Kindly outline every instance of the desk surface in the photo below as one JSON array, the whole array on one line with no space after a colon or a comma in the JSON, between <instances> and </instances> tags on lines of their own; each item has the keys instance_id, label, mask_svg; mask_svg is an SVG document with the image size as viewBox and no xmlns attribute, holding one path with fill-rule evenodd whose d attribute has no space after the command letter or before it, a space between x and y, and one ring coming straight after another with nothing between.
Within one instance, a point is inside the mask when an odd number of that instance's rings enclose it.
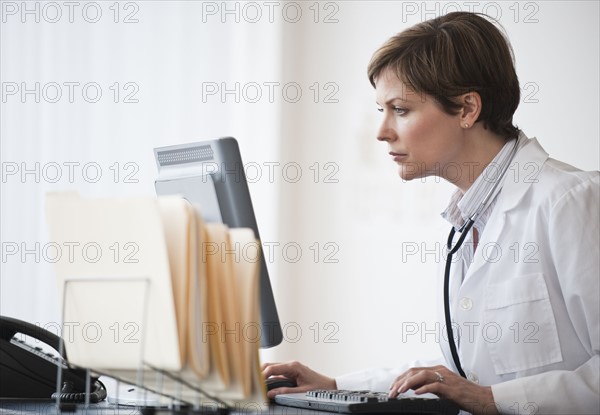
<instances>
[{"instance_id":1,"label":"desk surface","mask_svg":"<svg viewBox=\"0 0 600 415\"><path fill-rule=\"evenodd\" d=\"M0 415L16 415L20 414L27 415L53 415L57 414L66 415L82 415L86 414L93 415L141 415L140 409L133 407L119 406L107 403L106 401L96 404L91 404L87 410L81 404L78 408L76 412L59 412L56 408L54 402L44 401L6 400L0 400ZM282 414L289 415L302 415L325 414L332 415L328 412L316 411L305 409L287 407L274 404L269 404L262 407L259 412L257 407L239 408L229 413L232 415L261 414L278 415Z\"/></svg>"}]
</instances>

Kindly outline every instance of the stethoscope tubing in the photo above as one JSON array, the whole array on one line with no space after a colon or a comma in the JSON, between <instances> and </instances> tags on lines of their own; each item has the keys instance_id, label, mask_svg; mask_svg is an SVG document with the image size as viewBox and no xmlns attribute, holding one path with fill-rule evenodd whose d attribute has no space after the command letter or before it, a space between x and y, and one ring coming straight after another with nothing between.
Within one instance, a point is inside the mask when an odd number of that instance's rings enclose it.
<instances>
[{"instance_id":1,"label":"stethoscope tubing","mask_svg":"<svg viewBox=\"0 0 600 415\"><path fill-rule=\"evenodd\" d=\"M447 245L448 252L445 267L443 292L444 298L444 306L445 322L450 351L455 365L458 372L462 377L466 378L466 375L462 367L454 338L452 327L449 296L449 285L451 265L453 256L461 247L469 232L478 218L489 204L496 190L503 179L515 155L518 148L518 139L516 139L512 149L509 161L507 162L497 180L475 212L471 216L458 230L461 235L453 248L452 245L454 237L457 230L453 226L448 236Z\"/></svg>"}]
</instances>

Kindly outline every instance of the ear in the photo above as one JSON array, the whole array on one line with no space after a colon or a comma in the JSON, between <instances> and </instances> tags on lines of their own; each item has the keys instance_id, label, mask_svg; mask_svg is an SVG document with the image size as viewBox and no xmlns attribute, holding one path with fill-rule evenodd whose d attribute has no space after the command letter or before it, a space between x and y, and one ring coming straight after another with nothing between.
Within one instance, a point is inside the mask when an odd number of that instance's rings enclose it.
<instances>
[{"instance_id":1,"label":"ear","mask_svg":"<svg viewBox=\"0 0 600 415\"><path fill-rule=\"evenodd\" d=\"M482 103L480 95L477 92L473 91L462 95L458 97L458 103L462 105L459 121L462 128L470 128L474 125L478 118L482 108Z\"/></svg>"}]
</instances>

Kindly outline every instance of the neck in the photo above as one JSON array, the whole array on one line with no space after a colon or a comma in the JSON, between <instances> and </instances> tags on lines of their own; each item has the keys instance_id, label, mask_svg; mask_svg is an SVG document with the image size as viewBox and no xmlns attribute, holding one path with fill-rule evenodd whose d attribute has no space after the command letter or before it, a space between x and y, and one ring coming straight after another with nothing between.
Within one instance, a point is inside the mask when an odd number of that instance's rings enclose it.
<instances>
[{"instance_id":1,"label":"neck","mask_svg":"<svg viewBox=\"0 0 600 415\"><path fill-rule=\"evenodd\" d=\"M506 143L505 139L485 129L479 123L465 133L465 149L462 153L459 165L466 167L468 174L461 174L459 178L453 182L461 191L464 194L492 161Z\"/></svg>"}]
</instances>

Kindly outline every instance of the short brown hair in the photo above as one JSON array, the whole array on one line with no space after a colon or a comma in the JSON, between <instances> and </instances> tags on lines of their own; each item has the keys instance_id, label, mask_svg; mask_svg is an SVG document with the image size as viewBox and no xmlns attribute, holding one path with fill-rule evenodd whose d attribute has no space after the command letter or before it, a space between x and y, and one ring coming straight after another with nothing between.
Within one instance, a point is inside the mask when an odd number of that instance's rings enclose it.
<instances>
[{"instance_id":1,"label":"short brown hair","mask_svg":"<svg viewBox=\"0 0 600 415\"><path fill-rule=\"evenodd\" d=\"M514 55L508 39L485 15L465 12L453 12L415 25L392 37L374 53L368 68L368 75L371 83L375 88L375 81L384 69L392 69L400 80L416 92L432 96L448 114L456 114L461 107L453 98L468 92L478 92L482 100L482 109L477 121L484 121L484 127L508 139L517 138L519 129L513 125L513 115L517 108L520 100L520 92L518 79L514 66Z\"/></svg>"}]
</instances>

